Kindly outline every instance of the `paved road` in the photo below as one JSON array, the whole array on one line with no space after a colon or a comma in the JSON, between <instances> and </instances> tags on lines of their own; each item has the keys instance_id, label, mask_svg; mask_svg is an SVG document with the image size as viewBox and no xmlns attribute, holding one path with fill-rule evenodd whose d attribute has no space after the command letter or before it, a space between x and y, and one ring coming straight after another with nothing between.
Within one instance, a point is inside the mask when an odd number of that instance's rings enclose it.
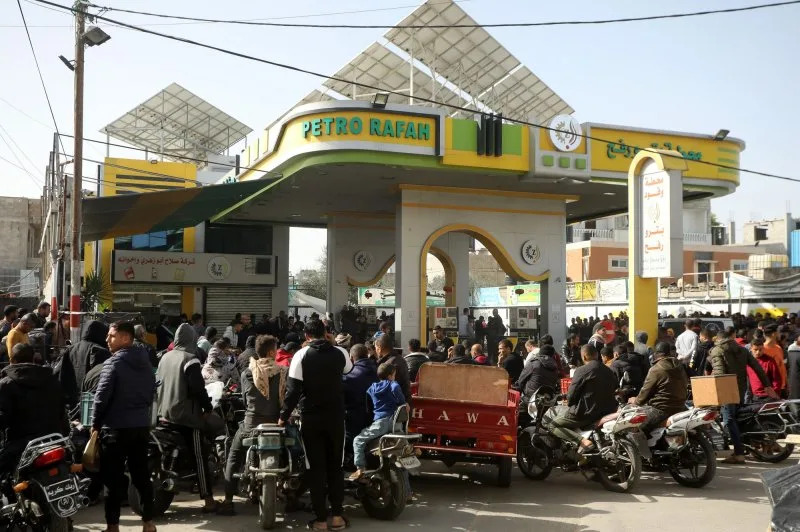
<instances>
[{"instance_id":1,"label":"paved road","mask_svg":"<svg viewBox=\"0 0 800 532\"><path fill-rule=\"evenodd\" d=\"M493 469L463 466L448 469L441 465L425 463L423 474L411 480L420 501L411 506L394 522L380 522L369 519L360 508L353 506L345 510L352 520L352 528L373 531L426 530L479 531L500 531L505 532L539 530L551 532L581 532L670 531L700 529L704 532L764 531L769 523L770 507L758 475L762 470L796 464L795 458L778 465L749 463L745 466L719 466L715 480L706 488L694 490L679 486L667 475L645 473L634 494L617 494L606 491L598 484L586 481L580 474L556 471L544 482L531 482L516 471L511 489L492 487ZM257 507L237 503L237 517L203 516L200 511L201 501L182 495L166 517L157 523L160 529L170 531L207 530L232 532L257 530ZM75 530L96 532L104 529L102 505L84 511L77 516ZM277 530L303 530L311 515L300 511L277 523ZM121 527L125 531L141 530L139 520L125 507Z\"/></svg>"}]
</instances>

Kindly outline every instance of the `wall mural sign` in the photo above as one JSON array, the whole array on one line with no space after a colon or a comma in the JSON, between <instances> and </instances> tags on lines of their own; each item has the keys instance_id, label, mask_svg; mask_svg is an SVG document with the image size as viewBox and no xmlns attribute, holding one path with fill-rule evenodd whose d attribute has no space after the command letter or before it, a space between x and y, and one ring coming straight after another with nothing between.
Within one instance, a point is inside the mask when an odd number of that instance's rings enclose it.
<instances>
[{"instance_id":1,"label":"wall mural sign","mask_svg":"<svg viewBox=\"0 0 800 532\"><path fill-rule=\"evenodd\" d=\"M371 253L364 250L360 250L355 253L353 261L355 269L360 272L363 272L367 270L373 261L373 257Z\"/></svg>"},{"instance_id":2,"label":"wall mural sign","mask_svg":"<svg viewBox=\"0 0 800 532\"><path fill-rule=\"evenodd\" d=\"M640 176L636 176L635 187L636 208L637 213L635 231L637 235L638 255L637 274L644 278L675 277L682 273L682 180L679 173L659 169L656 163L650 160L643 165Z\"/></svg>"},{"instance_id":3,"label":"wall mural sign","mask_svg":"<svg viewBox=\"0 0 800 532\"><path fill-rule=\"evenodd\" d=\"M582 129L580 123L572 115L557 115L551 121L549 125L549 133L550 139L555 147L560 151L567 152L573 151L580 146L582 139Z\"/></svg>"},{"instance_id":4,"label":"wall mural sign","mask_svg":"<svg viewBox=\"0 0 800 532\"><path fill-rule=\"evenodd\" d=\"M534 239L525 241L522 246L521 253L523 259L527 264L532 265L536 264L540 261L542 257L542 253L540 248Z\"/></svg>"}]
</instances>

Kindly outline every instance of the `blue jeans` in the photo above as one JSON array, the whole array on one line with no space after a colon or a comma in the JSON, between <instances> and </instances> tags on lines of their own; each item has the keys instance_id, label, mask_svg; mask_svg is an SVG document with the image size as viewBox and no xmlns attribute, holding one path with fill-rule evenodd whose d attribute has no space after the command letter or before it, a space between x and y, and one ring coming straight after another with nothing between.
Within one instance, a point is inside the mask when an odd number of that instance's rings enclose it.
<instances>
[{"instance_id":1,"label":"blue jeans","mask_svg":"<svg viewBox=\"0 0 800 532\"><path fill-rule=\"evenodd\" d=\"M742 444L740 432L736 418L740 405L738 404L731 404L722 406L723 423L727 429L734 447L734 455L744 455L745 453L744 445Z\"/></svg>"},{"instance_id":2,"label":"blue jeans","mask_svg":"<svg viewBox=\"0 0 800 532\"><path fill-rule=\"evenodd\" d=\"M366 460L365 447L371 441L391 432L393 417L391 416L373 421L371 425L361 431L359 435L355 437L353 441L354 457L354 464L359 469L365 469L366 465Z\"/></svg>"}]
</instances>

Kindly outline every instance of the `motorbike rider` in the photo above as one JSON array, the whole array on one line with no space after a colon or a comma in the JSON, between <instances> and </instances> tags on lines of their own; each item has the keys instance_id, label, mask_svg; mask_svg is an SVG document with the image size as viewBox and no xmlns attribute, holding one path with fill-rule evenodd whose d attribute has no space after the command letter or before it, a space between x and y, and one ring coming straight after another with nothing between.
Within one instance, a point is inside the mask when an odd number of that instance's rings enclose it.
<instances>
[{"instance_id":1,"label":"motorbike rider","mask_svg":"<svg viewBox=\"0 0 800 532\"><path fill-rule=\"evenodd\" d=\"M200 496L206 502L202 509L204 514L218 511L219 504L213 499L212 482L205 457L209 453L204 444L202 433L216 432L218 417L212 414L212 402L206 391L199 359L194 355L197 348L196 332L190 324L184 323L179 326L175 333L174 348L163 355L159 364L156 377L161 384L158 389L158 415L173 425L175 429L183 435L196 466Z\"/></svg>"},{"instance_id":2,"label":"motorbike rider","mask_svg":"<svg viewBox=\"0 0 800 532\"><path fill-rule=\"evenodd\" d=\"M153 522L153 487L149 475L147 450L150 439L150 411L155 391L155 380L149 354L146 349L134 344L135 328L131 322L116 322L109 327L107 343L113 355L103 366L94 399L92 421L92 433L99 433L101 446L100 475L108 491L105 501L105 516L108 532L119 532L120 505L126 497L128 481L125 475L126 465L133 484L138 491L142 507L143 532L156 532Z\"/></svg>"},{"instance_id":3,"label":"motorbike rider","mask_svg":"<svg viewBox=\"0 0 800 532\"><path fill-rule=\"evenodd\" d=\"M643 384L645 376L640 367L637 360L633 358L624 345L618 345L613 348L614 358L609 367L614 373L618 381L621 382L621 392L626 400L631 397L637 395Z\"/></svg>"},{"instance_id":4,"label":"motorbike rider","mask_svg":"<svg viewBox=\"0 0 800 532\"><path fill-rule=\"evenodd\" d=\"M16 344L12 350L9 365L0 374L0 430L6 431L6 438L0 454L0 477L6 478L13 473L25 448L30 440L54 433L66 435L70 432L61 389L50 367L34 364L34 349L29 344ZM9 500L13 500L13 492L9 493L5 493Z\"/></svg>"},{"instance_id":5,"label":"motorbike rider","mask_svg":"<svg viewBox=\"0 0 800 532\"><path fill-rule=\"evenodd\" d=\"M734 335L735 331L731 326L718 334L716 344L710 353L712 368L712 375L717 376L728 374L736 374L740 399L739 403L722 406L723 421L730 435L734 448L734 454L722 461L728 464L741 464L745 463L744 454L744 446L742 442L736 417L747 388L748 383L747 366L753 370L764 385L764 395L774 399L778 397L769 379L761 366L747 349L740 346L735 342Z\"/></svg>"},{"instance_id":6,"label":"motorbike rider","mask_svg":"<svg viewBox=\"0 0 800 532\"><path fill-rule=\"evenodd\" d=\"M276 424L285 397L288 368L277 364L275 360L279 341L274 336L260 335L255 337L254 352L241 376L242 395L246 411L243 423L236 432L230 447L225 472L225 498L218 513L222 515L234 515L233 497L237 488L237 481L234 477L235 473L240 472L245 459L247 450L242 446L242 441L252 429L260 424Z\"/></svg>"},{"instance_id":7,"label":"motorbike rider","mask_svg":"<svg viewBox=\"0 0 800 532\"><path fill-rule=\"evenodd\" d=\"M93 320L88 323L80 341L70 346L62 356L56 370L63 389L67 405L71 408L78 404L79 393L88 372L96 366L102 364L112 356L106 346L106 339L108 331L108 327L100 321Z\"/></svg>"},{"instance_id":8,"label":"motorbike rider","mask_svg":"<svg viewBox=\"0 0 800 532\"><path fill-rule=\"evenodd\" d=\"M671 356L671 346L664 341L656 345L653 357L655 362L646 377L638 395L629 399L627 403L642 406L647 414L647 421L641 425L641 429L645 434L657 427L665 420L672 415L686 410L686 405L689 381L682 364L675 358Z\"/></svg>"},{"instance_id":9,"label":"motorbike rider","mask_svg":"<svg viewBox=\"0 0 800 532\"><path fill-rule=\"evenodd\" d=\"M614 394L619 384L613 372L599 361L597 349L591 343L581 347L581 357L584 364L575 370L567 395L568 410L551 421L552 434L566 441L572 442L580 447L579 452L585 452L594 450L594 444L589 440L582 437L580 433L575 430L593 424L604 416L617 410L617 401Z\"/></svg>"},{"instance_id":10,"label":"motorbike rider","mask_svg":"<svg viewBox=\"0 0 800 532\"><path fill-rule=\"evenodd\" d=\"M561 355L563 364L571 370L574 370L582 364L580 353L580 339L577 333L570 333L562 346L562 350Z\"/></svg>"},{"instance_id":11,"label":"motorbike rider","mask_svg":"<svg viewBox=\"0 0 800 532\"><path fill-rule=\"evenodd\" d=\"M348 523L343 517L344 479L342 464L345 417L342 376L350 372L353 366L347 351L331 344L325 337L325 326L319 319L308 321L304 330L308 345L294 355L289 370L286 395L283 408L280 413L279 425L284 426L299 405L301 420L301 435L305 449L308 468L307 475L315 518L307 525L314 530L329 530L326 497L330 501L331 511L330 530L343 530ZM391 342L389 335L383 335L379 340Z\"/></svg>"},{"instance_id":12,"label":"motorbike rider","mask_svg":"<svg viewBox=\"0 0 800 532\"><path fill-rule=\"evenodd\" d=\"M350 357L353 364L352 370L342 377L345 406L345 461L349 466L352 461L353 450L352 441L370 422L367 391L372 384L378 381L377 366L374 360L370 358L365 344L355 344L350 351Z\"/></svg>"},{"instance_id":13,"label":"motorbike rider","mask_svg":"<svg viewBox=\"0 0 800 532\"><path fill-rule=\"evenodd\" d=\"M523 398L520 402L519 409L519 426L524 427L530 424L531 420L526 407L538 389L542 387L550 387L554 393L558 393L560 389L560 375L554 359L555 351L552 346L544 345L524 368L513 387L522 393Z\"/></svg>"}]
</instances>

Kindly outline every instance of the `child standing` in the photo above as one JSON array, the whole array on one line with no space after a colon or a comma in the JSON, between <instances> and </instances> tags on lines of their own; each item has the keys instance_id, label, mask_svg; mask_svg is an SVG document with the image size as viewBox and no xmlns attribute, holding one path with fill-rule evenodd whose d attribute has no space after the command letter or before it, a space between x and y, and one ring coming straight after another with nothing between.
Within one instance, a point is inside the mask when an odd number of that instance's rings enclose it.
<instances>
[{"instance_id":1,"label":"child standing","mask_svg":"<svg viewBox=\"0 0 800 532\"><path fill-rule=\"evenodd\" d=\"M371 441L392 431L394 415L399 406L407 403L399 385L395 381L396 368L391 363L384 363L379 366L377 373L380 380L370 386L367 392L373 404L374 416L372 424L363 430L353 440L354 462L357 469L350 477L351 480L357 480L361 478L366 467L366 460L365 447Z\"/></svg>"}]
</instances>

